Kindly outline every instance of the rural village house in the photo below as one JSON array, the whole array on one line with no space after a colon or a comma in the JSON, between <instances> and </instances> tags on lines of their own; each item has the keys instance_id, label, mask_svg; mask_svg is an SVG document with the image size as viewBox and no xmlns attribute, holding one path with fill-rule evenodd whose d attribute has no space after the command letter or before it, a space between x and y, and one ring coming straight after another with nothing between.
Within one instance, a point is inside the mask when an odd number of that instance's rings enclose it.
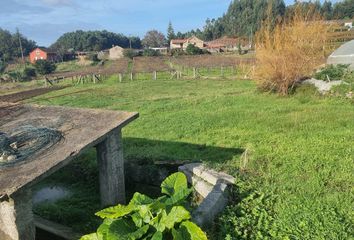
<instances>
[{"instance_id":1,"label":"rural village house","mask_svg":"<svg viewBox=\"0 0 354 240\"><path fill-rule=\"evenodd\" d=\"M57 52L53 51L43 47L39 47L35 49L29 54L30 61L31 63L35 63L38 60L45 60L53 62L57 62L59 59Z\"/></svg>"},{"instance_id":2,"label":"rural village house","mask_svg":"<svg viewBox=\"0 0 354 240\"><path fill-rule=\"evenodd\" d=\"M118 46L112 46L112 48L100 51L97 55L98 59L102 60L107 59L112 60L116 60L122 58L123 58L123 54L124 50L122 47Z\"/></svg>"},{"instance_id":3,"label":"rural village house","mask_svg":"<svg viewBox=\"0 0 354 240\"><path fill-rule=\"evenodd\" d=\"M245 50L249 49L248 45L249 45L246 39L238 38L225 37L227 36L208 42L205 43L206 47L205 48L210 52L230 52L237 51L240 45L242 50Z\"/></svg>"},{"instance_id":4,"label":"rural village house","mask_svg":"<svg viewBox=\"0 0 354 240\"><path fill-rule=\"evenodd\" d=\"M185 50L188 46L190 44L194 45L199 48L201 48L201 49L205 47L205 45L204 41L194 36L186 39L172 39L170 43L170 49L180 49Z\"/></svg>"}]
</instances>

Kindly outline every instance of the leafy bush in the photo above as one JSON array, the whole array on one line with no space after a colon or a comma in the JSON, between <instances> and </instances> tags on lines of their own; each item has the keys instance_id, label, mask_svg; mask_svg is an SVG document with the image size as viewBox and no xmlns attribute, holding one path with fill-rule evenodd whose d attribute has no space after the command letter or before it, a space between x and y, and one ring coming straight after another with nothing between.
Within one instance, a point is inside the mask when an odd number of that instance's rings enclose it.
<instances>
[{"instance_id":1,"label":"leafy bush","mask_svg":"<svg viewBox=\"0 0 354 240\"><path fill-rule=\"evenodd\" d=\"M100 61L99 57L98 59L98 54L96 53L91 53L87 55L87 59L91 61L96 62Z\"/></svg>"},{"instance_id":2,"label":"leafy bush","mask_svg":"<svg viewBox=\"0 0 354 240\"><path fill-rule=\"evenodd\" d=\"M342 80L344 76L348 71L348 69L349 65L343 64L334 65L330 64L332 65L328 65L323 68L318 72L314 74L314 78L327 81L328 79L331 80Z\"/></svg>"},{"instance_id":3,"label":"leafy bush","mask_svg":"<svg viewBox=\"0 0 354 240\"><path fill-rule=\"evenodd\" d=\"M159 51L157 51L153 49L145 49L143 53L143 56L160 56L160 55Z\"/></svg>"},{"instance_id":4,"label":"leafy bush","mask_svg":"<svg viewBox=\"0 0 354 240\"><path fill-rule=\"evenodd\" d=\"M82 237L81 240L93 240L128 239L134 240L137 239L147 239L160 240L164 239L185 240L206 240L207 238L205 234L197 225L190 221L191 217L189 211L185 208L187 198L190 194L192 190L187 187L187 179L183 173L174 173L164 180L161 185L161 191L164 195L156 199L152 199L145 195L136 192L127 206L119 205L105 209L95 214L104 220L96 232Z\"/></svg>"},{"instance_id":5,"label":"leafy bush","mask_svg":"<svg viewBox=\"0 0 354 240\"><path fill-rule=\"evenodd\" d=\"M124 49L123 53L124 57L126 57L132 59L135 57L139 56L140 55L139 52L136 51L132 49Z\"/></svg>"},{"instance_id":6,"label":"leafy bush","mask_svg":"<svg viewBox=\"0 0 354 240\"><path fill-rule=\"evenodd\" d=\"M192 44L189 44L186 49L186 53L190 55L199 55L204 53L203 50L196 46Z\"/></svg>"},{"instance_id":7,"label":"leafy bush","mask_svg":"<svg viewBox=\"0 0 354 240\"><path fill-rule=\"evenodd\" d=\"M35 77L36 75L36 69L32 67L25 67L23 70L23 77L28 79L29 78Z\"/></svg>"},{"instance_id":8,"label":"leafy bush","mask_svg":"<svg viewBox=\"0 0 354 240\"><path fill-rule=\"evenodd\" d=\"M45 60L37 60L34 65L35 68L37 73L41 75L43 75L51 73L55 71L56 67L57 66L53 63Z\"/></svg>"},{"instance_id":9,"label":"leafy bush","mask_svg":"<svg viewBox=\"0 0 354 240\"><path fill-rule=\"evenodd\" d=\"M5 71L6 67L7 66L5 62L0 60L0 73L3 73Z\"/></svg>"},{"instance_id":10,"label":"leafy bush","mask_svg":"<svg viewBox=\"0 0 354 240\"><path fill-rule=\"evenodd\" d=\"M178 56L185 55L185 52L181 49L171 49L170 54L173 56Z\"/></svg>"}]
</instances>

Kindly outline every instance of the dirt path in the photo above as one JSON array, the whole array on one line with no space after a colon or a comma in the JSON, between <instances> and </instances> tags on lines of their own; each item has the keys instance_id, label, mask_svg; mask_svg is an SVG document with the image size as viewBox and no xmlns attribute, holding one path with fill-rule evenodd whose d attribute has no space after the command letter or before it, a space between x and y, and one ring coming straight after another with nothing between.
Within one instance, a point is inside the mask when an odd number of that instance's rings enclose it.
<instances>
[{"instance_id":1,"label":"dirt path","mask_svg":"<svg viewBox=\"0 0 354 240\"><path fill-rule=\"evenodd\" d=\"M24 91L11 94L4 95L0 96L0 102L9 102L14 103L37 96L42 95L49 92L62 89L65 87L52 87L50 88L40 88L29 90Z\"/></svg>"}]
</instances>

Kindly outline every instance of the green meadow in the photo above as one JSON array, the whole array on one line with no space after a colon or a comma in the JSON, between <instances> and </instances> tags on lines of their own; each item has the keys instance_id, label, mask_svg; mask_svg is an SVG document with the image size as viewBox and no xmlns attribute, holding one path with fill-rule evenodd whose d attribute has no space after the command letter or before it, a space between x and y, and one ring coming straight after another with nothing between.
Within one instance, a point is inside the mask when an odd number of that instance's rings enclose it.
<instances>
[{"instance_id":1,"label":"green meadow","mask_svg":"<svg viewBox=\"0 0 354 240\"><path fill-rule=\"evenodd\" d=\"M352 101L340 98L319 96L312 91L304 90L287 97L258 92L254 81L217 79L124 81L119 83L117 77L112 77L99 84L88 84L73 86L28 100L27 102L40 104L131 111L139 112L140 117L123 129L124 148L126 161L137 161L143 164L158 161L201 161L213 168L224 171L236 177L237 181L232 192L229 205L208 232L210 239L354 239L354 106ZM36 206L35 212L49 218L55 218L56 213L60 215L58 221L72 226L79 231L89 231L95 228L97 219L90 218L99 207L98 200L97 183L89 177L97 175L93 151L47 180L67 184L72 183L72 188L78 190L72 196L55 204Z\"/></svg>"}]
</instances>

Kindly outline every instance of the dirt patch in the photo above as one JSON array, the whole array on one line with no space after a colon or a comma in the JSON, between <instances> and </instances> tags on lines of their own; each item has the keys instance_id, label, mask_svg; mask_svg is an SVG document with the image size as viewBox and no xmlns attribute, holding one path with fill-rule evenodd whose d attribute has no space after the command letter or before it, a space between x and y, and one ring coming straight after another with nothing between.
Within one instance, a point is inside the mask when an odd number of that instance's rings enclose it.
<instances>
[{"instance_id":1,"label":"dirt patch","mask_svg":"<svg viewBox=\"0 0 354 240\"><path fill-rule=\"evenodd\" d=\"M52 87L50 88L40 88L29 90L11 94L4 95L0 96L0 102L9 102L14 103L27 99L37 96L42 95L49 92L62 89L65 87Z\"/></svg>"}]
</instances>

